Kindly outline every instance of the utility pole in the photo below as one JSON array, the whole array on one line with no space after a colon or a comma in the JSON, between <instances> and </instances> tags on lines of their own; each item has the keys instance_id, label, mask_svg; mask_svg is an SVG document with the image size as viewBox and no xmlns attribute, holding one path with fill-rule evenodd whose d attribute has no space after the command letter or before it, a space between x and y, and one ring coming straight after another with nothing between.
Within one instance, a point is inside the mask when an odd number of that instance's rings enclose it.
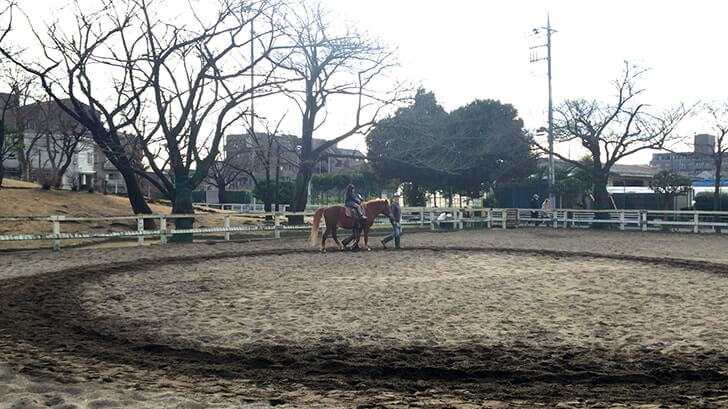
<instances>
[{"instance_id":1,"label":"utility pole","mask_svg":"<svg viewBox=\"0 0 728 409\"><path fill-rule=\"evenodd\" d=\"M533 34L539 34L543 28L546 30L546 44L539 45L530 47L531 51L545 46L547 50L547 58L539 58L535 52L532 52L530 62L534 63L538 61L547 60L548 93L548 133L549 155L549 176L548 180L549 192L549 202L551 210L555 209L555 204L553 192L553 187L555 183L555 174L553 152L554 148L553 127L553 114L552 91L552 65L551 42L551 34L556 31L551 28L550 23L550 17L547 13L547 23L546 27L533 29Z\"/></svg>"},{"instance_id":2,"label":"utility pole","mask_svg":"<svg viewBox=\"0 0 728 409\"><path fill-rule=\"evenodd\" d=\"M251 114L251 137L255 138L254 124L255 120L254 97L254 66L251 66L250 75L250 88L251 96L250 100ZM254 57L254 38L255 40L253 20L250 23L251 26L250 31L251 38L250 47L250 59L252 65L255 60Z\"/></svg>"}]
</instances>

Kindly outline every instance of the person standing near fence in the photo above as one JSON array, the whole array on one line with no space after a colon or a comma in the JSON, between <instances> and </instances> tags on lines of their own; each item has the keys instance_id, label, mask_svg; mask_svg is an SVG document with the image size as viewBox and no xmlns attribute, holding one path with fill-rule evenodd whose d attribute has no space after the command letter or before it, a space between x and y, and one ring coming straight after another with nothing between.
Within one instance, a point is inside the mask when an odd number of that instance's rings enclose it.
<instances>
[{"instance_id":1,"label":"person standing near fence","mask_svg":"<svg viewBox=\"0 0 728 409\"><path fill-rule=\"evenodd\" d=\"M395 243L395 248L400 249L401 225L401 209L399 201L401 195L396 191L393 196L393 201L390 206L392 215L392 225L393 229L392 233L384 238L381 242L382 246L387 249L386 243L394 239Z\"/></svg>"},{"instance_id":2,"label":"person standing near fence","mask_svg":"<svg viewBox=\"0 0 728 409\"><path fill-rule=\"evenodd\" d=\"M535 209L540 209L539 202L539 198L538 194L534 194L531 199L530 202L530 208L535 210L531 211L531 219L534 219L534 223L537 225L539 224L538 217L539 219L539 214L538 210Z\"/></svg>"},{"instance_id":3,"label":"person standing near fence","mask_svg":"<svg viewBox=\"0 0 728 409\"><path fill-rule=\"evenodd\" d=\"M550 203L550 199L546 198L543 202L541 208L541 218L548 219L552 218L551 217L550 213L551 213ZM549 221L548 220L545 222L547 226L549 225Z\"/></svg>"}]
</instances>

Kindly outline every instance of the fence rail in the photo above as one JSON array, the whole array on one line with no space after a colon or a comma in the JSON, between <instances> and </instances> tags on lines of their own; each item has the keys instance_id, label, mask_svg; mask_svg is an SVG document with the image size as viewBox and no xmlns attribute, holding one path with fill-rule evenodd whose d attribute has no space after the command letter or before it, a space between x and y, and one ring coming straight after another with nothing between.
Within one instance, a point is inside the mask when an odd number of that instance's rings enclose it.
<instances>
[{"instance_id":1,"label":"fence rail","mask_svg":"<svg viewBox=\"0 0 728 409\"><path fill-rule=\"evenodd\" d=\"M557 228L589 228L599 224L615 225L621 230L632 230L647 231L666 230L698 233L705 232L719 232L728 226L728 212L702 211L607 210L582 210L558 209L551 212L544 212L539 209L499 209L410 207L402 209L402 224L427 228L432 231L444 229L453 230L473 228L516 228L526 226ZM198 234L221 233L226 241L231 239L231 233L248 232L272 232L274 238L280 238L281 231L308 230L310 225L288 225L280 222L282 218L290 216L313 217L313 211L308 210L303 212L223 213L225 214L142 215L95 217L51 216L0 217L0 223L11 222L50 222L52 231L45 233L30 233L0 234L0 241L52 240L54 250L60 249L62 240L74 239L129 238L136 237L138 245L143 245L146 237L159 237L159 242L164 244L175 234ZM61 223L84 222L115 222L136 220L136 230L91 232L61 232ZM170 228L169 223L177 219L197 219L202 218L221 218L222 225L218 226L183 229ZM264 216L272 223L254 225L232 226L230 220L245 216L260 218ZM150 219L157 221L159 228L145 229L144 221ZM387 217L379 216L374 224L388 224Z\"/></svg>"}]
</instances>

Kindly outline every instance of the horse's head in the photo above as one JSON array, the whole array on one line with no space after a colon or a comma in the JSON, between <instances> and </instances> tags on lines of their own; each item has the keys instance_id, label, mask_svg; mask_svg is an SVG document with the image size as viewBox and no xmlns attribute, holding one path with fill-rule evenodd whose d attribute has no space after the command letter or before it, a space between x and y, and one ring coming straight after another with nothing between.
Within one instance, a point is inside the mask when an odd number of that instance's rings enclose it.
<instances>
[{"instance_id":1,"label":"horse's head","mask_svg":"<svg viewBox=\"0 0 728 409\"><path fill-rule=\"evenodd\" d=\"M384 214L386 216L391 220L393 219L390 206L389 201L385 199L374 199L376 200L371 200L364 203L368 213L372 216L375 217L380 214Z\"/></svg>"}]
</instances>

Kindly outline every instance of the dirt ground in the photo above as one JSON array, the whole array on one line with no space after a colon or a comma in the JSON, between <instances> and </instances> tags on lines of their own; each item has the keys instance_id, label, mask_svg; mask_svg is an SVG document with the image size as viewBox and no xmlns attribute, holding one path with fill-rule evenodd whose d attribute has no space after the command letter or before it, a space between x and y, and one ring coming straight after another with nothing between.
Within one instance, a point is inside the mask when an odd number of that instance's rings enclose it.
<instances>
[{"instance_id":1,"label":"dirt ground","mask_svg":"<svg viewBox=\"0 0 728 409\"><path fill-rule=\"evenodd\" d=\"M252 242L11 253L0 256L0 408L211 407L354 407L629 408L728 407L728 303L724 294L728 283L728 238L712 235L531 229L404 234L402 250L376 248L371 252L319 254L302 239Z\"/></svg>"}]
</instances>

